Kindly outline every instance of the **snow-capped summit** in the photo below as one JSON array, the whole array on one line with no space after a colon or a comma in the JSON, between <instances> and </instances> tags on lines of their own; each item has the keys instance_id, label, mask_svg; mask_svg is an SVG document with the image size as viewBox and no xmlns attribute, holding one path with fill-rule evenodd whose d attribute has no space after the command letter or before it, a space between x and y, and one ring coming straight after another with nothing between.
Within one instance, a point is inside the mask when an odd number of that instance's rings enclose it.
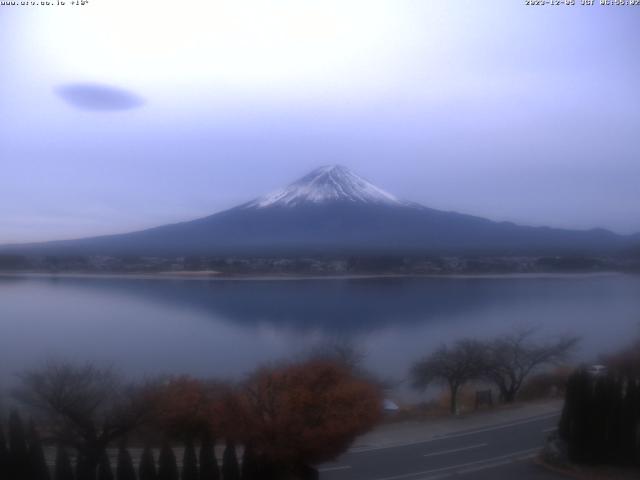
<instances>
[{"instance_id":1,"label":"snow-capped summit","mask_svg":"<svg viewBox=\"0 0 640 480\"><path fill-rule=\"evenodd\" d=\"M346 202L360 204L405 205L391 194L378 187L341 165L330 165L318 168L290 185L245 204L245 208L262 208L278 206L283 207L289 207L307 204L319 204L339 202Z\"/></svg>"},{"instance_id":2,"label":"snow-capped summit","mask_svg":"<svg viewBox=\"0 0 640 480\"><path fill-rule=\"evenodd\" d=\"M603 230L579 231L521 226L457 213L436 210L414 203L401 201L344 167L333 165L319 168L283 189L250 202L203 218L124 234L0 248L0 252L46 255L143 256L276 256L280 258L302 255L366 255L370 254L395 255L446 255L487 253L502 255L550 255L581 252L588 254L621 252L637 245L638 237L622 236Z\"/></svg>"}]
</instances>

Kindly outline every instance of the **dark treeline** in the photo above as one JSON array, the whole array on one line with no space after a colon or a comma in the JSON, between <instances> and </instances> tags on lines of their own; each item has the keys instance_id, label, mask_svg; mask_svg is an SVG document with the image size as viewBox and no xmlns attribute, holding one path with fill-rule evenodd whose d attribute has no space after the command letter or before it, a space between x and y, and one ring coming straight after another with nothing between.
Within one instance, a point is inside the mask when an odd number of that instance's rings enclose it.
<instances>
[{"instance_id":1,"label":"dark treeline","mask_svg":"<svg viewBox=\"0 0 640 480\"><path fill-rule=\"evenodd\" d=\"M0 425L0 479L7 480L245 480L259 479L254 469L243 467L250 460L246 458L252 454L246 449L241 468L234 445L228 441L225 449L221 467L215 453L215 442L207 436L203 437L196 454L196 445L190 441L182 448L182 458L180 463L169 442L164 442L157 457L148 445L143 449L140 458L134 458L124 443L119 446L115 460L109 457L105 449L96 471L88 471L83 464L82 455L75 449L58 444L52 464L48 465L40 437L34 425L26 429L19 414L14 410L10 415L7 436Z\"/></svg>"},{"instance_id":2,"label":"dark treeline","mask_svg":"<svg viewBox=\"0 0 640 480\"><path fill-rule=\"evenodd\" d=\"M572 462L591 464L640 465L640 339L626 348L612 355L605 356L602 360L607 369L601 372L580 369L572 374L568 381L564 408L559 427L560 438L566 443L568 457Z\"/></svg>"},{"instance_id":3,"label":"dark treeline","mask_svg":"<svg viewBox=\"0 0 640 480\"><path fill-rule=\"evenodd\" d=\"M38 432L33 424L26 428L19 414L14 410L9 417L6 436L3 428L0 424L0 479L33 480L49 480L51 476L46 462L42 443Z\"/></svg>"},{"instance_id":4,"label":"dark treeline","mask_svg":"<svg viewBox=\"0 0 640 480\"><path fill-rule=\"evenodd\" d=\"M579 370L570 376L567 386L565 405L559 427L560 437L567 443L569 460L576 463L597 464L640 465L640 378L612 374L594 375L585 370Z\"/></svg>"},{"instance_id":5,"label":"dark treeline","mask_svg":"<svg viewBox=\"0 0 640 480\"><path fill-rule=\"evenodd\" d=\"M117 256L49 255L25 255L0 253L0 271L13 272L35 271L42 272L98 272L133 273L217 271L221 274L303 274L475 274L561 272L640 271L640 263L637 255L602 256L569 255L551 256L529 255L513 255L506 252L473 254L372 254L296 255L250 256L171 256L161 257L133 255Z\"/></svg>"}]
</instances>

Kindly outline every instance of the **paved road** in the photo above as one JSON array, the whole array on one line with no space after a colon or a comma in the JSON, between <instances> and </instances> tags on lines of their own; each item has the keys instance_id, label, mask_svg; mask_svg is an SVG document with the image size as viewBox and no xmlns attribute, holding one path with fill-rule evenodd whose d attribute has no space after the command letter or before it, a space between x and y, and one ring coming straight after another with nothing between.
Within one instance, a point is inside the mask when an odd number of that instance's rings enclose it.
<instances>
[{"instance_id":1,"label":"paved road","mask_svg":"<svg viewBox=\"0 0 640 480\"><path fill-rule=\"evenodd\" d=\"M555 429L560 414L552 413L506 423L452 434L419 442L378 448L364 448L349 452L334 463L320 466L321 480L434 480L451 477L478 480L488 479L495 480L549 480L563 478L538 466L533 462L549 433Z\"/></svg>"}]
</instances>

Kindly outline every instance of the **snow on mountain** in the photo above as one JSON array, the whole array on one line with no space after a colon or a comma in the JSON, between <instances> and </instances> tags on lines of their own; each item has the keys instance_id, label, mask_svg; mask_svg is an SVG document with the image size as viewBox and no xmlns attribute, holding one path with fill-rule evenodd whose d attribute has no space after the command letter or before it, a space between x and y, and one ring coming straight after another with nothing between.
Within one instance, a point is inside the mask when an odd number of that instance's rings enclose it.
<instances>
[{"instance_id":1,"label":"snow on mountain","mask_svg":"<svg viewBox=\"0 0 640 480\"><path fill-rule=\"evenodd\" d=\"M37 244L0 247L0 253L28 255L151 256L272 256L333 254L340 255L362 254L433 255L479 254L504 255L539 255L543 256L618 253L637 245L638 237L622 236L603 230L582 231L523 226L452 212L436 210L414 203L402 201L341 166L325 166L314 171L283 189L245 204L199 219L123 234Z\"/></svg>"},{"instance_id":2,"label":"snow on mountain","mask_svg":"<svg viewBox=\"0 0 640 480\"><path fill-rule=\"evenodd\" d=\"M244 208L289 207L307 204L319 204L340 202L405 206L407 204L399 200L393 195L372 184L342 165L331 165L319 168L286 187L256 199L244 205Z\"/></svg>"}]
</instances>

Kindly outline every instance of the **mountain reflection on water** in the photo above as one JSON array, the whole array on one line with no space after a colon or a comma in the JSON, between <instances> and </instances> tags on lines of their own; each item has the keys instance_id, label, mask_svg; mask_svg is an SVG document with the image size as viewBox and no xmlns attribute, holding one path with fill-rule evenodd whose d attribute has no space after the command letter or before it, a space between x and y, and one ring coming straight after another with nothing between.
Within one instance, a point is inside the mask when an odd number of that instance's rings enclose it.
<instances>
[{"instance_id":1,"label":"mountain reflection on water","mask_svg":"<svg viewBox=\"0 0 640 480\"><path fill-rule=\"evenodd\" d=\"M502 333L518 326L536 326L545 337L571 332L583 336L579 355L586 359L622 344L637 332L640 319L640 277L620 275L585 276L437 278L383 278L276 280L204 280L200 279L96 277L0 277L1 328L0 343L0 375L6 377L52 355L112 364L132 374L188 373L236 378L263 362L298 356L325 342L348 340L366 352L365 366L387 378L403 381L411 362L441 344L465 336L486 337Z\"/></svg>"}]
</instances>

